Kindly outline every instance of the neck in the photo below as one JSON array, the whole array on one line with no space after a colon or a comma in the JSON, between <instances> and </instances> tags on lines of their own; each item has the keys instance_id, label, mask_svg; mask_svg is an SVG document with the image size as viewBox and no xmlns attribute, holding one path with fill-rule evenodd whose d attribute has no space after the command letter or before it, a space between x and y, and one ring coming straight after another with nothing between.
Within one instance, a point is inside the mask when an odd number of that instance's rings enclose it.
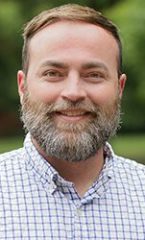
<instances>
[{"instance_id":1,"label":"neck","mask_svg":"<svg viewBox=\"0 0 145 240\"><path fill-rule=\"evenodd\" d=\"M46 155L42 150L34 139L33 138L33 142L35 146L41 155L53 166L60 175L61 176L66 180L74 183L76 191L81 198L89 188L97 178L99 175L103 167L104 161L103 152L103 148L99 148L101 149L95 155L84 161L76 162L68 162L61 159L58 159L46 156Z\"/></svg>"}]
</instances>

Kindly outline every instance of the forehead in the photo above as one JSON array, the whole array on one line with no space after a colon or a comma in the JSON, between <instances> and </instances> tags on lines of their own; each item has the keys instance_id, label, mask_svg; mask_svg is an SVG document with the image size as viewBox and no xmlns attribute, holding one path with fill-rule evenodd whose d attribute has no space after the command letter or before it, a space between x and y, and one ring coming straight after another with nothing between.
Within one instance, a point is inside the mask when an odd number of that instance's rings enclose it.
<instances>
[{"instance_id":1,"label":"forehead","mask_svg":"<svg viewBox=\"0 0 145 240\"><path fill-rule=\"evenodd\" d=\"M61 57L67 58L79 56L81 57L84 53L89 59L89 56L94 57L103 57L105 60L110 61L110 58L113 58L116 64L118 60L119 50L117 42L110 32L97 25L81 22L64 21L60 21L49 25L42 29L34 35L30 41L29 48L30 60L33 55L33 60L39 56L39 58L44 57L50 57L55 55L57 58L61 52Z\"/></svg>"},{"instance_id":2,"label":"forehead","mask_svg":"<svg viewBox=\"0 0 145 240\"><path fill-rule=\"evenodd\" d=\"M43 42L41 41L47 42L44 40L49 40L50 43L52 41L51 40L60 42L65 39L73 40L75 43L75 39L77 42L77 39L87 42L87 41L91 44L92 42L93 44L95 40L103 39L107 40L106 44L107 43L112 45L114 42L114 47L118 47L115 45L118 45L116 40L112 34L110 32L103 28L99 26L94 24L77 21L71 21L63 20L49 25L39 30L41 31L36 32L30 41L31 45L36 44L40 41ZM67 46L67 41L66 44Z\"/></svg>"}]
</instances>

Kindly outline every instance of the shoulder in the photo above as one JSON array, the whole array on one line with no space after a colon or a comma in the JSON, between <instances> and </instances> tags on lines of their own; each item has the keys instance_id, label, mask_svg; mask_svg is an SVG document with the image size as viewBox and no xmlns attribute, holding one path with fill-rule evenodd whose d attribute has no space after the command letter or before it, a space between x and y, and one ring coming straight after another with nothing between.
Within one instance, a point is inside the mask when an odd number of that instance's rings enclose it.
<instances>
[{"instance_id":1,"label":"shoulder","mask_svg":"<svg viewBox=\"0 0 145 240\"><path fill-rule=\"evenodd\" d=\"M115 155L115 164L121 172L121 170L124 170L126 172L134 173L137 172L137 173L140 172L144 174L145 172L145 165L142 164L137 162L137 161L126 158L119 156Z\"/></svg>"},{"instance_id":2,"label":"shoulder","mask_svg":"<svg viewBox=\"0 0 145 240\"><path fill-rule=\"evenodd\" d=\"M1 154L0 155L0 195L3 191L6 192L7 192L13 189L14 192L18 181L20 184L22 176L23 175L25 175L25 157L24 150L22 147L21 149L13 150L13 151Z\"/></svg>"},{"instance_id":3,"label":"shoulder","mask_svg":"<svg viewBox=\"0 0 145 240\"><path fill-rule=\"evenodd\" d=\"M106 143L105 147L104 149L106 154L110 160L111 165L113 168L114 173L116 173L115 175L125 176L129 178L135 177L137 178L141 178L145 179L145 165L142 164L137 162L137 161L120 156L116 155L113 150L110 144Z\"/></svg>"},{"instance_id":4,"label":"shoulder","mask_svg":"<svg viewBox=\"0 0 145 240\"><path fill-rule=\"evenodd\" d=\"M126 187L131 190L131 189L135 191L141 191L145 193L145 165L136 162L136 161L128 159L123 157L117 156L115 154L114 159L115 157L114 166L114 173L116 181L120 182L120 184L126 188Z\"/></svg>"},{"instance_id":5,"label":"shoulder","mask_svg":"<svg viewBox=\"0 0 145 240\"><path fill-rule=\"evenodd\" d=\"M23 150L23 148L18 148L20 149L16 149L8 152L2 153L0 155L0 165L4 160L5 162L5 159L15 158L21 154Z\"/></svg>"},{"instance_id":6,"label":"shoulder","mask_svg":"<svg viewBox=\"0 0 145 240\"><path fill-rule=\"evenodd\" d=\"M15 150L1 154L0 155L0 167L1 171L7 169L13 168L18 165L19 165L19 163L23 161L24 155L24 149L22 148Z\"/></svg>"}]
</instances>

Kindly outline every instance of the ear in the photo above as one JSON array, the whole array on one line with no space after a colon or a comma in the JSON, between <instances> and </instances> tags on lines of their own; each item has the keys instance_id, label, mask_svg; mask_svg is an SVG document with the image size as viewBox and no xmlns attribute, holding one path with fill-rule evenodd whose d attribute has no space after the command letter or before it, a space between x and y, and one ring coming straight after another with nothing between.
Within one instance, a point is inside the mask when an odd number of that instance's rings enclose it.
<instances>
[{"instance_id":1,"label":"ear","mask_svg":"<svg viewBox=\"0 0 145 240\"><path fill-rule=\"evenodd\" d=\"M21 70L19 70L17 74L17 81L18 87L18 91L20 98L20 103L22 104L24 92L25 92L25 75L23 71Z\"/></svg>"},{"instance_id":2,"label":"ear","mask_svg":"<svg viewBox=\"0 0 145 240\"><path fill-rule=\"evenodd\" d=\"M126 74L121 74L119 78L119 94L120 100L122 97L125 85L127 79Z\"/></svg>"}]
</instances>

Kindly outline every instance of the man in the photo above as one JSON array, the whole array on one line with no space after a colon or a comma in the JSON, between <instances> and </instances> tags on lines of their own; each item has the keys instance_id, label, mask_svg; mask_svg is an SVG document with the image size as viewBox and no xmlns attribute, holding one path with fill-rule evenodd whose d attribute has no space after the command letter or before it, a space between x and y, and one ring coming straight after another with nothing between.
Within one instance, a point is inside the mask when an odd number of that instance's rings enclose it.
<instances>
[{"instance_id":1,"label":"man","mask_svg":"<svg viewBox=\"0 0 145 240\"><path fill-rule=\"evenodd\" d=\"M145 239L145 167L132 161L116 156L107 141L110 137L114 135L119 125L120 119L120 103L126 79L126 75L121 72L121 44L117 29L115 25L99 13L92 9L73 4L69 4L46 11L32 19L24 28L23 69L18 72L18 86L21 104L22 119L25 129L29 132L26 137L23 148L1 155L0 160L1 171L0 204L0 239L53 239L57 240L70 239L90 239L121 240L128 239L141 240Z\"/></svg>"}]
</instances>

